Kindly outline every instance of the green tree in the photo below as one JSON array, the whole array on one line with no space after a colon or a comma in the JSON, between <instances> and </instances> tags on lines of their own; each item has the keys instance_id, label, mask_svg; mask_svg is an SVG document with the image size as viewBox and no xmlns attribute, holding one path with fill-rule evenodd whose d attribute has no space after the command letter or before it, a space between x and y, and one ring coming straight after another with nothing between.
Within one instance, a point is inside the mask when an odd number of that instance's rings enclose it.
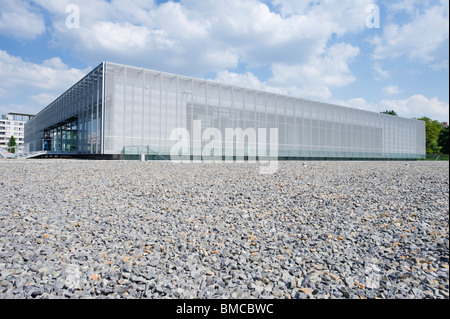
<instances>
[{"instance_id":1,"label":"green tree","mask_svg":"<svg viewBox=\"0 0 450 319\"><path fill-rule=\"evenodd\" d=\"M449 127L445 127L447 128L443 128L440 133L438 139L438 144L440 148L441 146L441 153L444 154L449 154Z\"/></svg>"},{"instance_id":2,"label":"green tree","mask_svg":"<svg viewBox=\"0 0 450 319\"><path fill-rule=\"evenodd\" d=\"M441 152L441 148L439 145L438 141L439 135L442 129L443 129L442 125L439 121L435 120L431 120L431 119L427 117L423 117L418 119L419 120L425 121L426 125L426 153L429 154L438 154Z\"/></svg>"},{"instance_id":3,"label":"green tree","mask_svg":"<svg viewBox=\"0 0 450 319\"><path fill-rule=\"evenodd\" d=\"M11 153L15 153L16 140L15 140L14 136L10 136L12 137L10 138L8 143L9 149L9 150Z\"/></svg>"},{"instance_id":4,"label":"green tree","mask_svg":"<svg viewBox=\"0 0 450 319\"><path fill-rule=\"evenodd\" d=\"M393 110L389 111L387 110L383 112L379 112L382 114L386 114L389 115L398 116L398 114Z\"/></svg>"}]
</instances>

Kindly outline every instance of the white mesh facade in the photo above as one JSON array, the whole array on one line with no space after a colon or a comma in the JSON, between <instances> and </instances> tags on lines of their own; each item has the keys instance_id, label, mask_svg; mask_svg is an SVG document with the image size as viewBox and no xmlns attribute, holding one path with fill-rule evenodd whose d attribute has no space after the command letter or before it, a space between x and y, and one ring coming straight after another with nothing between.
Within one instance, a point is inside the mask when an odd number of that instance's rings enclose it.
<instances>
[{"instance_id":1,"label":"white mesh facade","mask_svg":"<svg viewBox=\"0 0 450 319\"><path fill-rule=\"evenodd\" d=\"M111 63L104 63L48 107L27 124L26 133L36 146L42 144L39 131L46 132L51 127L60 127L62 123L77 119L77 136L76 153L120 154L126 146L148 146L157 154L168 155L176 141L170 139L172 130L181 127L194 132L193 123L201 123L201 131L210 128L218 129L224 137L226 129L278 129L278 155L282 158L414 159L425 157L425 122L354 109L222 84L218 83ZM203 146L210 141L201 141L200 145L191 140L191 155L200 155L202 150L195 145ZM92 98L88 102L85 95L72 93L90 85L86 94ZM62 108L58 108L61 100L65 101Z\"/></svg>"}]
</instances>

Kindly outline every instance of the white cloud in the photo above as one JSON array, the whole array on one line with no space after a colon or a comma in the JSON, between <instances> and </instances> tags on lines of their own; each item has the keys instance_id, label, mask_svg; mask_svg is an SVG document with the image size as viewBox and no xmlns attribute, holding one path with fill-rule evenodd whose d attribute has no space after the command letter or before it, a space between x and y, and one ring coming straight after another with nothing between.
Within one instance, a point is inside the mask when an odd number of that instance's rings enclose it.
<instances>
[{"instance_id":1,"label":"white cloud","mask_svg":"<svg viewBox=\"0 0 450 319\"><path fill-rule=\"evenodd\" d=\"M349 67L349 63L359 54L359 48L343 43L339 43L330 47L323 56L312 57L310 60L303 64L297 65L274 64L272 68L273 78L268 81L270 84L284 87L289 86L294 86L302 89L298 92L306 93L308 97L314 97L324 99L330 98L331 94L329 88L346 86L356 80Z\"/></svg>"},{"instance_id":2,"label":"white cloud","mask_svg":"<svg viewBox=\"0 0 450 319\"><path fill-rule=\"evenodd\" d=\"M216 78L213 80L221 83L243 87L251 89L262 90L266 90L267 86L262 82L254 75L250 72L246 72L245 74L240 74L227 71L218 72Z\"/></svg>"},{"instance_id":3,"label":"white cloud","mask_svg":"<svg viewBox=\"0 0 450 319\"><path fill-rule=\"evenodd\" d=\"M387 86L382 88L382 93L387 96L390 96L399 94L401 92L399 88L397 86L391 85L392 86Z\"/></svg>"},{"instance_id":4,"label":"white cloud","mask_svg":"<svg viewBox=\"0 0 450 319\"><path fill-rule=\"evenodd\" d=\"M58 97L58 95L50 93L43 93L31 96L30 95L30 99L34 101L39 105L44 106L48 105Z\"/></svg>"},{"instance_id":5,"label":"white cloud","mask_svg":"<svg viewBox=\"0 0 450 319\"><path fill-rule=\"evenodd\" d=\"M356 59L359 64L367 55L358 44L343 42L352 39L359 40L366 35L352 35L369 30L365 26L367 14L365 8L374 0L334 0L312 1L271 0L276 10L271 10L266 4L269 0L231 0L227 1L199 0L170 1L159 4L154 1L140 0L76 0L80 10L80 29L71 29L66 26L66 8L74 0L33 0L33 6L21 0L11 1L0 4L0 33L27 39L34 38L46 30L43 18L36 5L46 12L51 48L66 50L85 63L95 65L105 60L194 76L217 74L216 81L312 99L332 100L332 88L344 87L358 80L350 67ZM386 60L404 57L423 62L434 70L448 69L448 53L442 54L441 49L448 39L448 1L428 2L401 0L385 5L392 17L402 17L397 20L382 19L382 26L369 41L373 46L373 75L377 81L387 80L396 71ZM89 70L70 69L59 57L34 64L0 50L0 97L11 96L21 87L25 90L32 88L34 92L27 93L32 103L47 103L54 95L70 87ZM425 104L435 114L441 116L444 102L411 93L411 98L404 100L388 100L378 103L369 103L357 97L344 103L378 112L395 105L403 116L415 113ZM250 71L240 74L228 71L242 66L253 70L258 67L273 72L264 76L268 80L262 81ZM22 12L28 17L26 22L19 19L16 32L4 23L11 17L3 13ZM388 98L400 92L399 88L385 83L378 88ZM370 71L365 76L370 78Z\"/></svg>"},{"instance_id":6,"label":"white cloud","mask_svg":"<svg viewBox=\"0 0 450 319\"><path fill-rule=\"evenodd\" d=\"M389 7L390 10L395 14L404 11L410 14L414 14L416 11L417 5L420 4L421 0L401 0L396 2L392 2Z\"/></svg>"},{"instance_id":7,"label":"white cloud","mask_svg":"<svg viewBox=\"0 0 450 319\"><path fill-rule=\"evenodd\" d=\"M338 1L334 0L315 1L307 0L296 1L288 0L272 0L272 4L278 9L284 18L290 18L299 16L303 19L315 29L317 28L324 30L328 33L334 33L341 35L351 32L359 32L364 29L367 16L366 9L368 5L373 3L373 0L364 0L360 1L348 0L342 0Z\"/></svg>"},{"instance_id":8,"label":"white cloud","mask_svg":"<svg viewBox=\"0 0 450 319\"><path fill-rule=\"evenodd\" d=\"M375 78L378 82L379 81L383 79L391 77L390 76L390 72L386 70L382 69L382 68L378 62L375 62L374 66L373 64L373 69L375 73Z\"/></svg>"},{"instance_id":9,"label":"white cloud","mask_svg":"<svg viewBox=\"0 0 450 319\"><path fill-rule=\"evenodd\" d=\"M394 110L400 115L404 117L412 117L419 118L425 116L429 117L433 119L446 119L448 122L449 114L449 104L441 101L435 97L430 99L422 95L414 95L404 100L382 100L379 104L382 108L390 110Z\"/></svg>"},{"instance_id":10,"label":"white cloud","mask_svg":"<svg viewBox=\"0 0 450 319\"><path fill-rule=\"evenodd\" d=\"M1 106L2 112L10 112L12 111L30 113L36 113L69 88L84 76L92 68L90 67L85 70L81 70L69 67L65 64L57 57L46 60L39 64L28 62L19 57L13 56L0 49L0 86Z\"/></svg>"},{"instance_id":11,"label":"white cloud","mask_svg":"<svg viewBox=\"0 0 450 319\"><path fill-rule=\"evenodd\" d=\"M290 11L290 16L272 11L263 2L256 0L239 1L187 0L180 2L168 2L157 5L152 1L122 1L83 0L77 1L80 11L81 29L68 29L65 24L66 16L65 7L69 4L68 0L58 1L34 0L52 15L52 44L70 50L79 58L91 64L99 63L99 58L125 63L131 60L143 67L156 68L166 71L194 75L200 75L210 72L216 72L237 67L239 63L245 63L250 67L269 66L275 64L298 65L305 64L313 57L323 55L327 48L327 44L332 34L344 35L349 32L356 32L364 29L365 9L370 0L325 1L311 9L309 5L302 8L298 7L293 11L289 9L289 2L280 1L277 5L281 12Z\"/></svg>"},{"instance_id":12,"label":"white cloud","mask_svg":"<svg viewBox=\"0 0 450 319\"><path fill-rule=\"evenodd\" d=\"M243 74L232 73L227 71L219 72L216 80L220 82L272 92L306 98L326 100L331 98L331 92L329 88L336 87L342 87L356 80L349 69L348 65L359 53L359 49L350 45L343 43L339 43L330 47L323 56L311 58L307 63L297 65L275 64L272 67L273 77L264 82L261 81L250 72Z\"/></svg>"},{"instance_id":13,"label":"white cloud","mask_svg":"<svg viewBox=\"0 0 450 319\"><path fill-rule=\"evenodd\" d=\"M445 121L449 122L449 103L441 101L437 98L428 98L422 95L413 95L408 98L400 100L384 100L377 102L369 102L362 98L351 99L346 101L336 100L332 103L345 106L379 113L388 110L394 110L399 116L407 118L420 118L424 116L444 122Z\"/></svg>"},{"instance_id":14,"label":"white cloud","mask_svg":"<svg viewBox=\"0 0 450 319\"><path fill-rule=\"evenodd\" d=\"M432 70L437 71L450 68L449 67L449 60L447 59L440 62L435 63L431 63L429 66Z\"/></svg>"},{"instance_id":15,"label":"white cloud","mask_svg":"<svg viewBox=\"0 0 450 319\"><path fill-rule=\"evenodd\" d=\"M413 10L412 3L407 4L404 2L397 3L397 7L401 7L408 12L414 12L412 20L408 23L401 25L392 23L385 26L382 35L371 38L370 41L375 47L373 57L378 60L389 58L397 58L402 56L406 56L413 60L421 61L428 63L436 59L435 53L445 42L449 37L449 28L448 1L428 8L421 12L417 10Z\"/></svg>"},{"instance_id":16,"label":"white cloud","mask_svg":"<svg viewBox=\"0 0 450 319\"><path fill-rule=\"evenodd\" d=\"M353 99L345 100L341 100L335 99L330 101L331 104L339 105L348 107L356 109L368 111L378 113L386 110L380 110L378 105L375 103L369 102L367 101L363 98L351 98Z\"/></svg>"},{"instance_id":17,"label":"white cloud","mask_svg":"<svg viewBox=\"0 0 450 319\"><path fill-rule=\"evenodd\" d=\"M339 87L343 87L357 80L351 71L348 65L359 55L360 49L345 43L336 43L325 50L324 54L310 57L305 63L294 65L279 63L273 64L271 68L273 76L264 82L260 81L257 77L250 72L246 72L246 74L238 74L226 71L219 73L215 80L225 83L282 94L286 94L304 98L326 100L330 99L332 95L330 88Z\"/></svg>"},{"instance_id":18,"label":"white cloud","mask_svg":"<svg viewBox=\"0 0 450 319\"><path fill-rule=\"evenodd\" d=\"M313 99L319 97L323 97L323 99L327 99L331 94L327 87L309 87L305 88L293 86L273 86L264 81L260 81L255 75L250 72L246 72L245 75L227 71L218 72L218 73L214 81L226 84L273 93Z\"/></svg>"},{"instance_id":19,"label":"white cloud","mask_svg":"<svg viewBox=\"0 0 450 319\"><path fill-rule=\"evenodd\" d=\"M105 60L127 64L131 61L136 65L185 75L198 76L234 69L241 65L251 68L262 67L273 72L267 81L263 83L252 74L244 74L237 77L230 73L218 73L217 77L243 83L244 79L250 82L243 86L255 85L260 88L311 98L329 99L332 95L331 89L348 85L356 80L349 66L359 54L359 48L343 42L328 46L333 35L341 36L365 30L366 8L373 0L317 1L296 1L274 0L275 12L261 0L232 0L226 1L204 0L185 0L181 2L167 2L158 4L154 1L96 0L80 0L75 3L80 8L80 29L73 29L66 27L67 7L73 0L33 0L45 11L50 22L49 26L50 44L53 48L67 50L79 59L93 65ZM42 82L53 86L51 79Z\"/></svg>"},{"instance_id":20,"label":"white cloud","mask_svg":"<svg viewBox=\"0 0 450 319\"><path fill-rule=\"evenodd\" d=\"M407 118L420 118L426 116L444 122L449 120L449 104L436 98L428 98L422 95L414 95L408 98L401 100L382 100L378 102L369 102L362 98L355 98L347 100L343 100L329 99L328 92L321 91L324 87L311 88L287 87L272 86L265 82L260 81L256 76L249 72L245 74L239 74L226 71L219 73L215 80L224 83L248 88L306 98L311 98L321 96L330 103L368 111L378 113L388 110L395 110L399 116ZM395 86L386 87L387 92L396 94L400 92L399 88Z\"/></svg>"},{"instance_id":21,"label":"white cloud","mask_svg":"<svg viewBox=\"0 0 450 319\"><path fill-rule=\"evenodd\" d=\"M34 8L27 2L20 0L2 0L0 4L0 34L21 39L33 39L45 32L45 23L42 14Z\"/></svg>"},{"instance_id":22,"label":"white cloud","mask_svg":"<svg viewBox=\"0 0 450 319\"><path fill-rule=\"evenodd\" d=\"M0 82L0 88L8 90L13 90L19 87L32 87L47 90L62 90L70 87L85 75L84 71L69 67L63 63L59 57L46 60L41 64L36 64L22 60L21 58L10 55L5 51L0 50L0 71L2 75Z\"/></svg>"},{"instance_id":23,"label":"white cloud","mask_svg":"<svg viewBox=\"0 0 450 319\"><path fill-rule=\"evenodd\" d=\"M89 46L94 46L97 44L107 50L113 50L122 54L131 53L131 54L144 49L151 33L147 28L140 26L135 26L128 23L119 23L105 22L101 21L93 25L91 30L90 37L85 43L89 43Z\"/></svg>"}]
</instances>

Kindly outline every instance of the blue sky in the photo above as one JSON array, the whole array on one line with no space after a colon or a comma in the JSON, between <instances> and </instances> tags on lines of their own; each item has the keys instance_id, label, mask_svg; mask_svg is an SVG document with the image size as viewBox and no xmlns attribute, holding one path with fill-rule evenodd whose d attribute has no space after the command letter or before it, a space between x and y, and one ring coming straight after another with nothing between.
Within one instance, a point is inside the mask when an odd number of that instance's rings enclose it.
<instances>
[{"instance_id":1,"label":"blue sky","mask_svg":"<svg viewBox=\"0 0 450 319\"><path fill-rule=\"evenodd\" d=\"M36 113L103 61L110 61L280 93L377 112L394 109L401 117L416 118L424 116L443 122L449 120L449 1L428 1L408 0L386 1L364 0L327 0L323 1L293 0L229 0L225 1L203 0L168 1L122 0L0 0L0 113L17 112Z\"/></svg>"}]
</instances>

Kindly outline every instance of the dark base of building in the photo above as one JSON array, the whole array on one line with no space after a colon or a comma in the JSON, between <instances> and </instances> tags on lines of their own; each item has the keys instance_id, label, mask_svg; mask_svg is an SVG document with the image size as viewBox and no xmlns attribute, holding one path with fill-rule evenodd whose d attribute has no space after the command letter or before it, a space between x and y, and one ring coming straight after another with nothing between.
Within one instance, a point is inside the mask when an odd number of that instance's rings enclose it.
<instances>
[{"instance_id":1,"label":"dark base of building","mask_svg":"<svg viewBox=\"0 0 450 319\"><path fill-rule=\"evenodd\" d=\"M116 155L110 154L106 155L102 154L65 154L61 153L57 154L53 154L45 154L37 156L31 159L64 159L85 160L122 160L122 155Z\"/></svg>"},{"instance_id":2,"label":"dark base of building","mask_svg":"<svg viewBox=\"0 0 450 319\"><path fill-rule=\"evenodd\" d=\"M68 154L61 153L57 154L44 154L36 157L33 159L64 159L87 160L121 160L138 161L142 159L140 155L107 154ZM418 158L377 158L339 157L278 157L277 161L369 161L418 161L424 159ZM152 155L145 155L145 161L171 161L170 156ZM262 160L260 161L275 160L272 158L256 158L256 161ZM199 157L190 156L190 159L185 161L200 160ZM248 157L244 157L244 161L249 161ZM226 161L225 156L221 160ZM238 160L234 156L233 161ZM213 161L218 159L209 159ZM204 160L208 162L208 159Z\"/></svg>"}]
</instances>

